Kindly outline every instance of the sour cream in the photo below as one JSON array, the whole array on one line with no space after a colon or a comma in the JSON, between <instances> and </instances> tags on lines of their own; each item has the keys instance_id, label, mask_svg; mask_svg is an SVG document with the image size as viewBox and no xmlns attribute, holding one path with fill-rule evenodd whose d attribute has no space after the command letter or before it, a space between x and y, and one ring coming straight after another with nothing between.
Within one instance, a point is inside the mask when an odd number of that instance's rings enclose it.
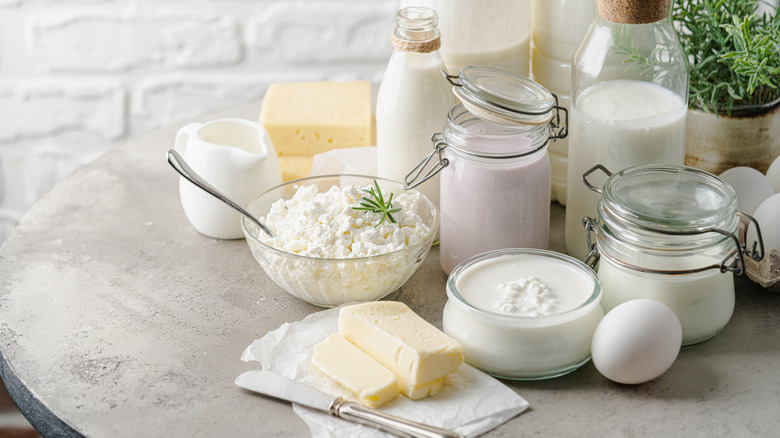
<instances>
[{"instance_id":1,"label":"sour cream","mask_svg":"<svg viewBox=\"0 0 780 438\"><path fill-rule=\"evenodd\" d=\"M524 249L506 249L484 253L463 262L451 274L447 284L448 301L443 313L443 328L446 333L461 343L468 363L490 374L503 378L526 380L549 378L571 372L589 360L591 339L596 326L603 316L600 284L594 272L582 262L565 255L544 250Z\"/></svg>"}]
</instances>

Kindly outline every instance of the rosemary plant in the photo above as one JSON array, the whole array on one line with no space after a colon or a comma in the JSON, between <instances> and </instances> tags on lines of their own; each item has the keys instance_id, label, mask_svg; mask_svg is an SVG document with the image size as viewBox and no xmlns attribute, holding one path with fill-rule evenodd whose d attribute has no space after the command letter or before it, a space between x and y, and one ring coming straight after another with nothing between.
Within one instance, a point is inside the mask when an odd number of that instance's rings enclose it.
<instances>
[{"instance_id":1,"label":"rosemary plant","mask_svg":"<svg viewBox=\"0 0 780 438\"><path fill-rule=\"evenodd\" d=\"M672 18L678 30L682 46L689 59L690 74L689 85L689 106L719 113L730 114L733 105L758 105L772 102L780 96L780 19L766 14L758 16L755 12L759 0L674 0Z\"/></svg>"}]
</instances>

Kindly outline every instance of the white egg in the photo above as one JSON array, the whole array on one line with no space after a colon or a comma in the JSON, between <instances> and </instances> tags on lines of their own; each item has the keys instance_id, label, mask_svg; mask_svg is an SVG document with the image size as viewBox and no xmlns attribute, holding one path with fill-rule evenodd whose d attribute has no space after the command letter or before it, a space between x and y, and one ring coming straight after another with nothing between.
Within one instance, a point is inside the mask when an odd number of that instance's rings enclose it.
<instances>
[{"instance_id":1,"label":"white egg","mask_svg":"<svg viewBox=\"0 0 780 438\"><path fill-rule=\"evenodd\" d=\"M776 192L768 178L758 170L750 167L741 166L732 168L727 170L720 175L720 178L730 184L736 192L738 204L738 210L749 215L753 214L758 206L767 198Z\"/></svg>"},{"instance_id":2,"label":"white egg","mask_svg":"<svg viewBox=\"0 0 780 438\"><path fill-rule=\"evenodd\" d=\"M773 249L780 251L780 192L768 198L758 207L753 215L754 219L758 222L761 232L765 250L766 251ZM755 226L751 223L748 228L746 239L748 245L748 249L752 249L752 243L756 241L757 235L755 230Z\"/></svg>"},{"instance_id":3,"label":"white egg","mask_svg":"<svg viewBox=\"0 0 780 438\"><path fill-rule=\"evenodd\" d=\"M778 156L772 163L768 169L766 175L773 187L776 193L780 193L780 156Z\"/></svg>"},{"instance_id":4,"label":"white egg","mask_svg":"<svg viewBox=\"0 0 780 438\"><path fill-rule=\"evenodd\" d=\"M652 380L667 371L675 361L680 350L682 341L682 331L680 322L675 313L663 303L648 299L637 299L625 302L615 307L605 315L598 325L594 333L591 346L593 363L601 374L613 381L626 384L638 384Z\"/></svg>"}]
</instances>

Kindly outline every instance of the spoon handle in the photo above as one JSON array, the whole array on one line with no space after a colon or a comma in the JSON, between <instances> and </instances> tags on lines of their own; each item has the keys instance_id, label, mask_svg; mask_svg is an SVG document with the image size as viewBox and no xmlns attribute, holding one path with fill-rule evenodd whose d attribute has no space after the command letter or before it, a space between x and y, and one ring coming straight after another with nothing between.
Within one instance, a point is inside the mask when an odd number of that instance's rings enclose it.
<instances>
[{"instance_id":1,"label":"spoon handle","mask_svg":"<svg viewBox=\"0 0 780 438\"><path fill-rule=\"evenodd\" d=\"M221 192L206 181L189 166L181 155L173 149L167 151L167 158L170 165L183 177L192 183L221 201L238 211L256 224L270 237L274 237L270 230L253 215L247 211L242 207L231 200Z\"/></svg>"}]
</instances>

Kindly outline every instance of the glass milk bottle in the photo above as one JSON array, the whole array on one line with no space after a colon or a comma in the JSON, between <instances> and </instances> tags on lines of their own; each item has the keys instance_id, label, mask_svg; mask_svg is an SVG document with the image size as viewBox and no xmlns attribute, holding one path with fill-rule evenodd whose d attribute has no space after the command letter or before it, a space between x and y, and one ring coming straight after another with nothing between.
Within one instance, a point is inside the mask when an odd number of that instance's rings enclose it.
<instances>
[{"instance_id":1,"label":"glass milk bottle","mask_svg":"<svg viewBox=\"0 0 780 438\"><path fill-rule=\"evenodd\" d=\"M378 176L402 182L406 174L430 152L430 133L440 129L446 120L447 114L455 103L449 84L440 74L444 66L439 52L440 36L437 25L438 19L436 12L431 9L419 7L401 9L397 14L392 40L394 49L378 91L376 112L377 134L377 170ZM439 188L438 177L419 189L439 208Z\"/></svg>"},{"instance_id":2,"label":"glass milk bottle","mask_svg":"<svg viewBox=\"0 0 780 438\"><path fill-rule=\"evenodd\" d=\"M532 22L531 71L533 79L558 96L560 105L570 109L572 59L576 50L583 39L594 16L594 0L533 0ZM566 188L568 153L568 139L562 139L551 144L549 148L552 172L552 186L551 199L558 202L562 205L566 205Z\"/></svg>"},{"instance_id":3,"label":"glass milk bottle","mask_svg":"<svg viewBox=\"0 0 780 438\"><path fill-rule=\"evenodd\" d=\"M428 7L437 11L440 19L439 25L443 35L441 51L447 70L451 74L456 74L466 65L493 65L528 77L529 69L531 26L531 0L400 0L401 7L416 5Z\"/></svg>"},{"instance_id":4,"label":"glass milk bottle","mask_svg":"<svg viewBox=\"0 0 780 438\"><path fill-rule=\"evenodd\" d=\"M687 105L688 82L687 63L670 18L670 0L597 0L597 14L573 60L572 84L571 131L569 143L565 240L568 253L581 260L587 253L586 237L581 223L585 216L595 217L598 197L581 183L581 175L598 163L616 171L635 165L656 163L683 165L685 152L685 120Z\"/></svg>"}]
</instances>

